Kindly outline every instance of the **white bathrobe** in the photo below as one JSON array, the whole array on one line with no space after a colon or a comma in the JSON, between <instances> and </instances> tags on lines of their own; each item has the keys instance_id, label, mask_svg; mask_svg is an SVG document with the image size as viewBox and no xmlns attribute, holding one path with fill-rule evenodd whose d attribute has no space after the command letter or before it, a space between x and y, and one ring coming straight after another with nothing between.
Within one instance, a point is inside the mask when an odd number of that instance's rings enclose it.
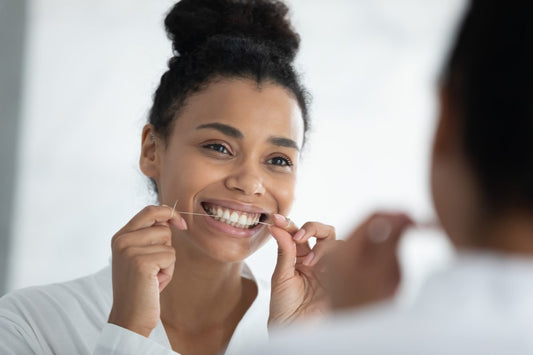
<instances>
[{"instance_id":1,"label":"white bathrobe","mask_svg":"<svg viewBox=\"0 0 533 355\"><path fill-rule=\"evenodd\" d=\"M13 292L0 298L0 354L5 355L18 354L63 354L67 355L88 354L102 355L137 354L174 355L161 320L148 338L118 326L106 323L112 304L111 268L108 267L95 274L69 282L28 288ZM267 325L269 308L270 292L268 282L256 279L248 266L244 265L242 275L256 283L258 290L256 298L235 330L226 350L225 354L242 354L245 349L254 348L268 339Z\"/></svg>"}]
</instances>

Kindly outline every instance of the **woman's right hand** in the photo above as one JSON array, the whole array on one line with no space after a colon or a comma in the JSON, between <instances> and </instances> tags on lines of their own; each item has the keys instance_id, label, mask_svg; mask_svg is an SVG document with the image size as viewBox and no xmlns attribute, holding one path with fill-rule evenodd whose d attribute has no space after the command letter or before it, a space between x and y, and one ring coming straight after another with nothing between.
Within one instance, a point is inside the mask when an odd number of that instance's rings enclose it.
<instances>
[{"instance_id":1,"label":"woman's right hand","mask_svg":"<svg viewBox=\"0 0 533 355\"><path fill-rule=\"evenodd\" d=\"M168 206L147 206L134 217L118 232L112 237L112 261L113 305L109 317L108 322L128 329L144 336L148 337L159 321L160 317L160 305L159 294L171 281L174 269L175 257L175 250L171 244L171 225L181 230L188 229L185 220Z\"/></svg>"}]
</instances>

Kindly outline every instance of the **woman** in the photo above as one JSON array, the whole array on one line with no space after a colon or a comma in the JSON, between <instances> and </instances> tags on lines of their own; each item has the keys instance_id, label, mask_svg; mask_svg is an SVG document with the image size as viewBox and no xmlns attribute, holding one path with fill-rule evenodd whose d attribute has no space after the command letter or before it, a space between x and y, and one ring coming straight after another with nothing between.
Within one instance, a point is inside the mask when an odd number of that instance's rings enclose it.
<instances>
[{"instance_id":1,"label":"woman","mask_svg":"<svg viewBox=\"0 0 533 355\"><path fill-rule=\"evenodd\" d=\"M153 182L161 205L146 207L130 220L112 239L112 278L109 269L76 281L14 292L0 300L0 353L77 354L94 352L100 354L166 354L174 351L184 354L238 353L246 343L265 340L268 324L283 324L323 310L321 287L315 277L314 266L336 237L332 227L309 221L299 229L287 218L293 200L296 172L308 124L306 94L292 65L300 40L287 21L287 7L278 1L182 0L166 16L165 25L176 54L171 60L156 92L148 123L143 129L140 168ZM279 246L278 260L272 279L272 293L242 261L263 245L272 233ZM312 235L319 240L311 251L307 241Z\"/></svg>"},{"instance_id":2,"label":"woman","mask_svg":"<svg viewBox=\"0 0 533 355\"><path fill-rule=\"evenodd\" d=\"M432 152L431 181L434 206L443 228L459 252L451 267L429 278L411 307L400 310L385 306L340 315L319 329L284 332L266 353L291 354L295 351L321 355L325 350L337 354L367 353L378 354L532 354L531 330L533 326L533 141L533 69L533 3L525 1L473 0L462 24L444 71L440 93L440 112ZM330 279L329 294L335 307L339 309L368 305L386 294L384 284L375 280L397 280L396 246L402 230L410 224L405 216L381 216L370 219L352 235L342 248L328 254ZM377 222L387 235L376 243L368 240Z\"/></svg>"}]
</instances>

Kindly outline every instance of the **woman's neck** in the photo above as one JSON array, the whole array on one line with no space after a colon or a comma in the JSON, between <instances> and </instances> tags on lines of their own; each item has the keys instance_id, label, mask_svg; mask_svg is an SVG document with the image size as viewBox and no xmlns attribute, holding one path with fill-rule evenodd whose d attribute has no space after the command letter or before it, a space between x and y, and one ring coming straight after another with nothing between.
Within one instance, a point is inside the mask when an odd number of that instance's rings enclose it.
<instances>
[{"instance_id":1,"label":"woman's neck","mask_svg":"<svg viewBox=\"0 0 533 355\"><path fill-rule=\"evenodd\" d=\"M173 242L176 249L176 262L172 281L161 294L161 320L176 329L181 328L193 331L200 331L226 323L237 313L241 313L239 309L249 296L250 290L249 284L243 281L241 276L242 262L234 263L226 263L215 260L207 255L190 243L177 241Z\"/></svg>"},{"instance_id":2,"label":"woman's neck","mask_svg":"<svg viewBox=\"0 0 533 355\"><path fill-rule=\"evenodd\" d=\"M512 212L500 215L481 224L481 226L478 230L473 247L495 251L516 254L529 255L533 255L533 212L513 211Z\"/></svg>"}]
</instances>

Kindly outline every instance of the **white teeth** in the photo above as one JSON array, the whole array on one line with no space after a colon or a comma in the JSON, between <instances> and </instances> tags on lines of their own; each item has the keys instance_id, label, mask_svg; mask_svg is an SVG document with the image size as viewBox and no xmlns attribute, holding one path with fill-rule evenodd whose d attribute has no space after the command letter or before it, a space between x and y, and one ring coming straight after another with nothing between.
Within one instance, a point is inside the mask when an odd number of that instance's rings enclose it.
<instances>
[{"instance_id":1,"label":"white teeth","mask_svg":"<svg viewBox=\"0 0 533 355\"><path fill-rule=\"evenodd\" d=\"M239 212L231 210L218 206L207 206L206 208L209 214L216 220L220 221L229 225L244 229L249 228L258 224L261 215L257 213L249 214L246 212Z\"/></svg>"},{"instance_id":2,"label":"white teeth","mask_svg":"<svg viewBox=\"0 0 533 355\"><path fill-rule=\"evenodd\" d=\"M237 223L239 220L239 216L237 212L233 212L232 214L231 212L230 218L229 218L232 223Z\"/></svg>"}]
</instances>

